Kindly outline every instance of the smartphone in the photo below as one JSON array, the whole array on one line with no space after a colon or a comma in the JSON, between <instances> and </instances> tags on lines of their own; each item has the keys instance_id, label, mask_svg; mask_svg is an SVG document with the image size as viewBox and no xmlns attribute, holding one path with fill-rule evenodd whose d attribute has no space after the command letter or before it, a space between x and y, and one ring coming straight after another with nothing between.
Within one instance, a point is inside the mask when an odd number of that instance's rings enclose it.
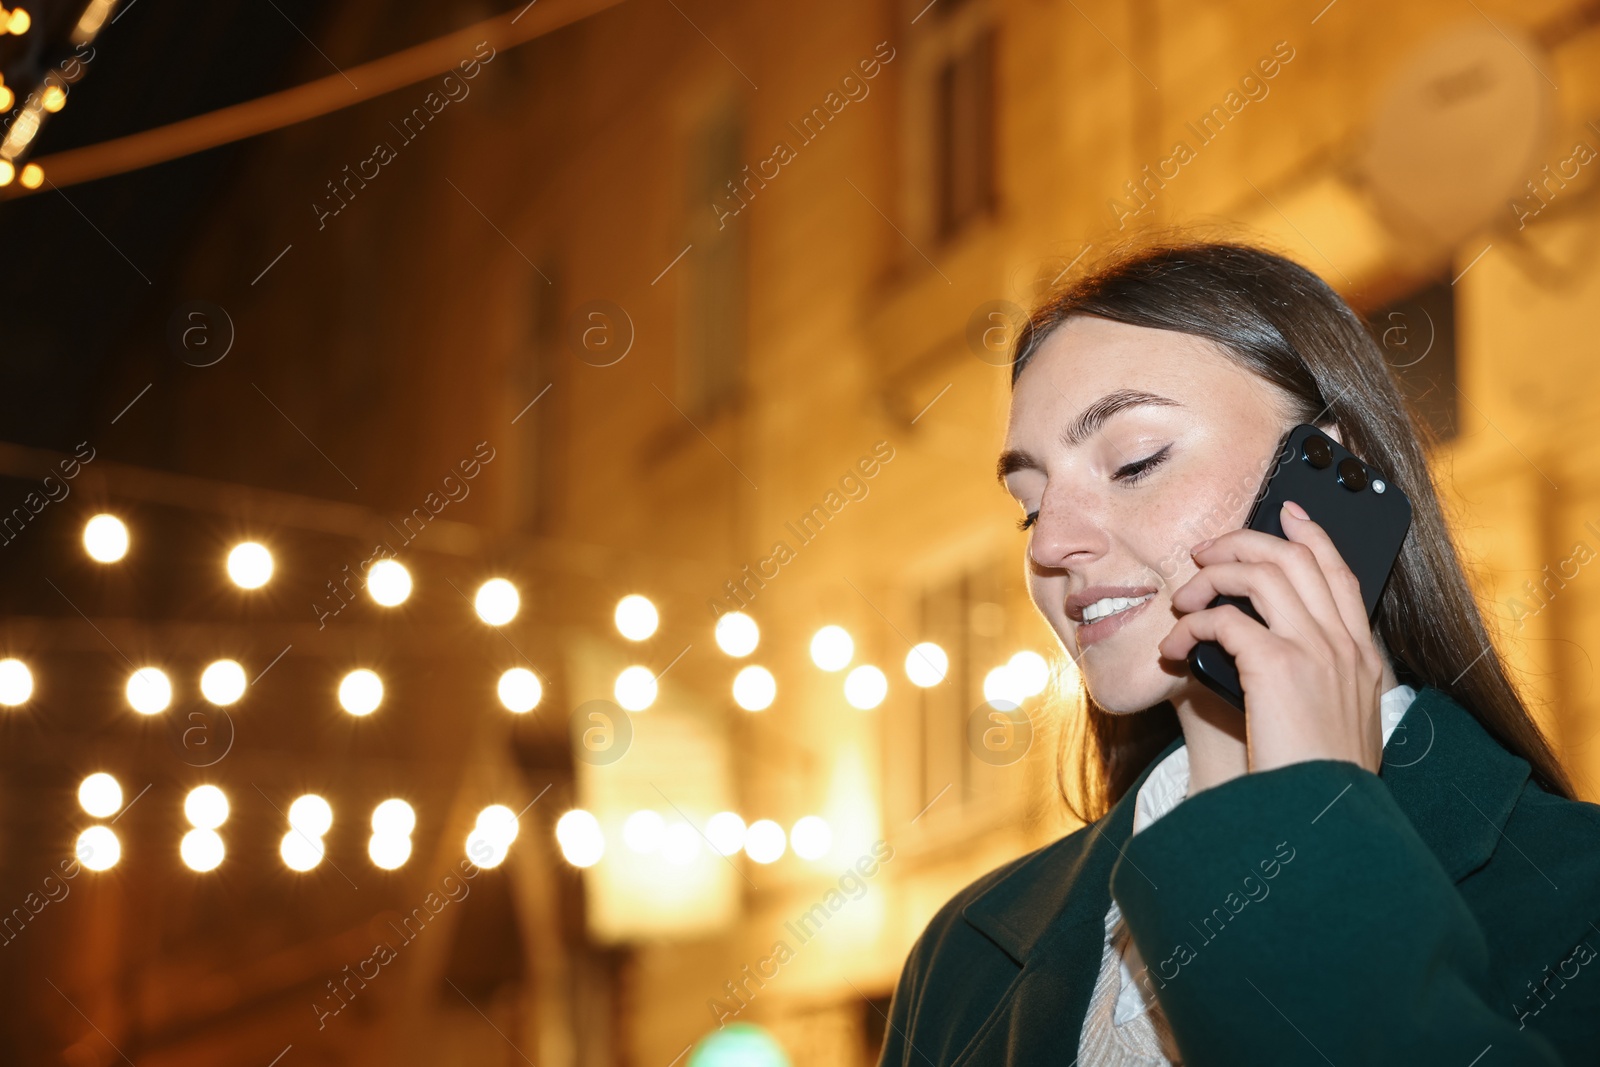
<instances>
[{"instance_id":1,"label":"smartphone","mask_svg":"<svg viewBox=\"0 0 1600 1067\"><path fill-rule=\"evenodd\" d=\"M1326 531L1336 549L1358 579L1370 622L1410 525L1412 509L1408 497L1383 473L1366 464L1313 425L1303 424L1291 429L1280 444L1275 466L1267 472L1245 527L1283 538L1280 511L1286 499L1296 502ZM1233 657L1214 641L1201 641L1191 651L1187 659L1194 676L1237 708L1244 711L1244 696ZM1219 594L1208 607L1233 604L1258 621L1264 621L1247 598Z\"/></svg>"}]
</instances>

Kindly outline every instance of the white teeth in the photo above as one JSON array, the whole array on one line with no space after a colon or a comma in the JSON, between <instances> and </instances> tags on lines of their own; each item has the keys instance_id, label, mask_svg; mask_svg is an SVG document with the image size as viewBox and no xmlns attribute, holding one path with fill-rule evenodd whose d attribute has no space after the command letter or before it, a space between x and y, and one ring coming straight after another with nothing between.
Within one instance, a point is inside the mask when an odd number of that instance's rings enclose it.
<instances>
[{"instance_id":1,"label":"white teeth","mask_svg":"<svg viewBox=\"0 0 1600 1067\"><path fill-rule=\"evenodd\" d=\"M1102 599L1086 606L1083 610L1083 622L1088 623L1110 616L1151 599L1155 593L1150 593L1143 596L1134 598L1116 597Z\"/></svg>"}]
</instances>

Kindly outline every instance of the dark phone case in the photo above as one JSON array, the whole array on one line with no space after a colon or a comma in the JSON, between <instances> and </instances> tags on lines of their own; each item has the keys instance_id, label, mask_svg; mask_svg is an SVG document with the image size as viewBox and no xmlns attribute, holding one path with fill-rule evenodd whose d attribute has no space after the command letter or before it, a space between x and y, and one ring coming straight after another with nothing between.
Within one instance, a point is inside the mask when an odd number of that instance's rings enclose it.
<instances>
[{"instance_id":1,"label":"dark phone case","mask_svg":"<svg viewBox=\"0 0 1600 1067\"><path fill-rule=\"evenodd\" d=\"M1353 454L1313 426L1304 424L1292 428L1280 445L1274 470L1269 471L1245 526L1283 538L1280 515L1283 502L1289 499L1301 505L1312 519L1322 526L1360 583L1369 621L1374 612L1411 522L1410 499L1382 473L1364 464L1368 484L1358 492L1343 487L1338 476L1339 463ZM1234 658L1216 642L1201 641L1191 651L1187 660L1195 676L1241 711L1245 707ZM1333 457L1326 469L1318 469L1305 458L1304 443L1310 436L1322 437ZM1218 595L1208 607L1233 604L1258 621L1264 621L1245 597ZM1374 479L1382 480L1387 488L1380 495L1371 486Z\"/></svg>"}]
</instances>

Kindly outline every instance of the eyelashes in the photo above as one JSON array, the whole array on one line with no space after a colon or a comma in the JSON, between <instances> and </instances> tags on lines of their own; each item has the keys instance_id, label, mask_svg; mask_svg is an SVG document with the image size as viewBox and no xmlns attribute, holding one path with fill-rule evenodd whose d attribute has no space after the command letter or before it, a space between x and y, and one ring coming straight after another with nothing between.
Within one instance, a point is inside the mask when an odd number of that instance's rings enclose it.
<instances>
[{"instance_id":1,"label":"eyelashes","mask_svg":"<svg viewBox=\"0 0 1600 1067\"><path fill-rule=\"evenodd\" d=\"M1172 446L1168 444L1149 456L1125 465L1112 474L1112 479L1126 485L1137 485L1169 458ZM1038 511L1034 510L1015 523L1019 531L1028 531L1038 519Z\"/></svg>"}]
</instances>

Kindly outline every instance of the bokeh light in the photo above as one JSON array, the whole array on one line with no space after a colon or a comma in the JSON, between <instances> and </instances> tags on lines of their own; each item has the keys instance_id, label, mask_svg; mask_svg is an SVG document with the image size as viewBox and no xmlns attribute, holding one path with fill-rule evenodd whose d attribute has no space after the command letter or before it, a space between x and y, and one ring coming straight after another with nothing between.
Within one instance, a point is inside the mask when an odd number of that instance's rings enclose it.
<instances>
[{"instance_id":1,"label":"bokeh light","mask_svg":"<svg viewBox=\"0 0 1600 1067\"><path fill-rule=\"evenodd\" d=\"M123 805L123 792L118 781L107 772L96 772L86 777L80 785L78 792L78 800L84 811L95 818L104 818L115 814Z\"/></svg>"},{"instance_id":2,"label":"bokeh light","mask_svg":"<svg viewBox=\"0 0 1600 1067\"><path fill-rule=\"evenodd\" d=\"M114 832L109 827L96 825L86 829L76 838L75 855L81 865L93 871L102 871L110 869L119 861L121 854L120 842Z\"/></svg>"},{"instance_id":3,"label":"bokeh light","mask_svg":"<svg viewBox=\"0 0 1600 1067\"><path fill-rule=\"evenodd\" d=\"M383 683L375 672L364 668L351 671L341 681L338 692L338 698L342 707L352 715L363 716L370 714L380 705L383 697Z\"/></svg>"},{"instance_id":4,"label":"bokeh light","mask_svg":"<svg viewBox=\"0 0 1600 1067\"><path fill-rule=\"evenodd\" d=\"M697 830L686 822L677 821L666 827L661 847L662 854L667 861L676 866L684 866L693 861L700 852L702 840Z\"/></svg>"},{"instance_id":5,"label":"bokeh light","mask_svg":"<svg viewBox=\"0 0 1600 1067\"><path fill-rule=\"evenodd\" d=\"M599 821L592 813L582 809L573 809L560 817L555 828L556 837L564 857L571 865L581 868L591 867L602 859L605 849L605 840Z\"/></svg>"},{"instance_id":6,"label":"bokeh light","mask_svg":"<svg viewBox=\"0 0 1600 1067\"><path fill-rule=\"evenodd\" d=\"M745 835L744 850L751 860L763 864L771 864L783 856L786 846L785 833L781 825L771 819L761 819L749 825Z\"/></svg>"},{"instance_id":7,"label":"bokeh light","mask_svg":"<svg viewBox=\"0 0 1600 1067\"><path fill-rule=\"evenodd\" d=\"M314 838L320 838L330 830L333 819L333 814L330 804L318 794L305 794L296 799L290 806L287 814L288 822L293 829Z\"/></svg>"},{"instance_id":8,"label":"bokeh light","mask_svg":"<svg viewBox=\"0 0 1600 1067\"><path fill-rule=\"evenodd\" d=\"M815 815L807 815L796 821L790 831L789 842L795 854L806 860L816 860L825 856L832 848L833 837L831 827L822 817Z\"/></svg>"},{"instance_id":9,"label":"bokeh light","mask_svg":"<svg viewBox=\"0 0 1600 1067\"><path fill-rule=\"evenodd\" d=\"M615 625L620 633L629 640L640 641L647 639L655 633L659 624L659 616L655 605L647 597L637 594L631 594L622 598L616 606L614 614Z\"/></svg>"},{"instance_id":10,"label":"bokeh light","mask_svg":"<svg viewBox=\"0 0 1600 1067\"><path fill-rule=\"evenodd\" d=\"M93 517L86 523L83 536L85 549L92 559L104 563L116 562L125 557L129 547L129 532L124 523L114 515L100 514Z\"/></svg>"},{"instance_id":11,"label":"bokeh light","mask_svg":"<svg viewBox=\"0 0 1600 1067\"><path fill-rule=\"evenodd\" d=\"M245 671L239 663L229 658L213 662L202 673L200 684L202 695L213 704L223 706L231 705L240 699L246 690L248 683Z\"/></svg>"},{"instance_id":12,"label":"bokeh light","mask_svg":"<svg viewBox=\"0 0 1600 1067\"><path fill-rule=\"evenodd\" d=\"M537 706L542 696L542 685L536 674L527 668L517 667L506 670L500 677L497 688L498 696L504 707L514 713L523 714Z\"/></svg>"},{"instance_id":13,"label":"bokeh light","mask_svg":"<svg viewBox=\"0 0 1600 1067\"><path fill-rule=\"evenodd\" d=\"M628 711L643 711L653 704L658 694L658 686L654 673L644 666L634 665L626 668L618 674L614 687L614 696L617 703Z\"/></svg>"},{"instance_id":14,"label":"bokeh light","mask_svg":"<svg viewBox=\"0 0 1600 1067\"><path fill-rule=\"evenodd\" d=\"M717 620L714 631L717 644L727 654L734 657L742 657L754 651L759 642L759 627L752 617L742 612L735 611L722 614Z\"/></svg>"},{"instance_id":15,"label":"bokeh light","mask_svg":"<svg viewBox=\"0 0 1600 1067\"><path fill-rule=\"evenodd\" d=\"M414 830L416 822L415 811L409 803L400 798L390 798L377 805L372 813L371 826L374 834L388 836L407 836Z\"/></svg>"},{"instance_id":16,"label":"bokeh light","mask_svg":"<svg viewBox=\"0 0 1600 1067\"><path fill-rule=\"evenodd\" d=\"M191 830L184 835L180 844L180 853L183 863L194 871L203 872L213 870L220 865L225 855L225 846L220 836L213 829L197 828Z\"/></svg>"},{"instance_id":17,"label":"bokeh light","mask_svg":"<svg viewBox=\"0 0 1600 1067\"><path fill-rule=\"evenodd\" d=\"M152 715L163 711L170 705L172 698L172 689L170 680L163 670L153 667L145 667L137 670L130 676L125 689L126 698L133 709L141 714Z\"/></svg>"},{"instance_id":18,"label":"bokeh light","mask_svg":"<svg viewBox=\"0 0 1600 1067\"><path fill-rule=\"evenodd\" d=\"M761 666L749 665L740 670L736 676L733 685L733 695L736 703L742 708L749 711L761 711L769 707L775 699L776 686L774 677L769 670Z\"/></svg>"},{"instance_id":19,"label":"bokeh light","mask_svg":"<svg viewBox=\"0 0 1600 1067\"><path fill-rule=\"evenodd\" d=\"M886 697L888 688L887 677L881 669L870 665L861 665L851 670L845 679L844 690L847 702L853 707L862 710L869 710L878 706Z\"/></svg>"},{"instance_id":20,"label":"bokeh light","mask_svg":"<svg viewBox=\"0 0 1600 1067\"><path fill-rule=\"evenodd\" d=\"M313 869L321 862L325 851L323 843L319 835L312 835L291 827L282 838L280 844L280 858L292 870L303 872Z\"/></svg>"},{"instance_id":21,"label":"bokeh light","mask_svg":"<svg viewBox=\"0 0 1600 1067\"><path fill-rule=\"evenodd\" d=\"M813 636L810 646L810 652L813 662L821 669L832 672L840 670L849 664L854 654L854 641L843 627L836 625L829 625L821 628Z\"/></svg>"},{"instance_id":22,"label":"bokeh light","mask_svg":"<svg viewBox=\"0 0 1600 1067\"><path fill-rule=\"evenodd\" d=\"M985 700L997 710L1010 711L1020 707L1025 697L1017 676L1010 666L1002 665L991 670L984 676L983 689Z\"/></svg>"},{"instance_id":23,"label":"bokeh light","mask_svg":"<svg viewBox=\"0 0 1600 1067\"><path fill-rule=\"evenodd\" d=\"M257 542L245 542L233 547L227 558L227 572L234 583L243 589L256 589L265 585L271 578L273 571L273 559L269 549Z\"/></svg>"},{"instance_id":24,"label":"bokeh light","mask_svg":"<svg viewBox=\"0 0 1600 1067\"><path fill-rule=\"evenodd\" d=\"M215 785L206 784L195 788L187 794L184 804L185 815L191 825L199 829L214 830L225 822L229 813L229 804L223 791Z\"/></svg>"},{"instance_id":25,"label":"bokeh light","mask_svg":"<svg viewBox=\"0 0 1600 1067\"><path fill-rule=\"evenodd\" d=\"M948 656L942 647L932 642L922 642L913 647L907 654L905 661L905 670L909 680L917 686L926 688L942 683L947 675L949 664Z\"/></svg>"},{"instance_id":26,"label":"bokeh light","mask_svg":"<svg viewBox=\"0 0 1600 1067\"><path fill-rule=\"evenodd\" d=\"M368 569L366 577L366 589L373 600L381 606L392 607L403 603L409 596L414 586L408 568L395 559L381 559Z\"/></svg>"},{"instance_id":27,"label":"bokeh light","mask_svg":"<svg viewBox=\"0 0 1600 1067\"><path fill-rule=\"evenodd\" d=\"M482 831L491 841L509 846L517 837L519 830L517 814L504 804L491 804L480 811L476 821L476 828Z\"/></svg>"},{"instance_id":28,"label":"bokeh light","mask_svg":"<svg viewBox=\"0 0 1600 1067\"><path fill-rule=\"evenodd\" d=\"M378 867L385 870L394 870L404 865L411 855L412 843L409 835L399 834L375 834L370 838L368 849L370 859Z\"/></svg>"},{"instance_id":29,"label":"bokeh light","mask_svg":"<svg viewBox=\"0 0 1600 1067\"><path fill-rule=\"evenodd\" d=\"M634 812L624 821L623 836L625 844L633 851L642 854L649 854L655 852L662 846L665 824L663 817L656 810L642 809Z\"/></svg>"},{"instance_id":30,"label":"bokeh light","mask_svg":"<svg viewBox=\"0 0 1600 1067\"><path fill-rule=\"evenodd\" d=\"M1013 682L1023 696L1036 696L1043 692L1048 684L1050 676L1050 667L1045 658L1039 654L1030 650L1022 650L1013 655L1006 665L1011 674Z\"/></svg>"},{"instance_id":31,"label":"bokeh light","mask_svg":"<svg viewBox=\"0 0 1600 1067\"><path fill-rule=\"evenodd\" d=\"M495 578L485 582L478 590L474 601L475 609L482 620L490 625L501 626L511 621L516 615L520 605L520 597L514 585L506 579Z\"/></svg>"},{"instance_id":32,"label":"bokeh light","mask_svg":"<svg viewBox=\"0 0 1600 1067\"><path fill-rule=\"evenodd\" d=\"M705 833L713 848L722 855L729 856L741 850L745 843L746 826L742 817L731 811L723 811L712 816L706 824Z\"/></svg>"},{"instance_id":33,"label":"bokeh light","mask_svg":"<svg viewBox=\"0 0 1600 1067\"><path fill-rule=\"evenodd\" d=\"M15 707L27 702L31 697L33 690L33 678L30 670L22 661L14 658L0 659L0 705Z\"/></svg>"}]
</instances>

